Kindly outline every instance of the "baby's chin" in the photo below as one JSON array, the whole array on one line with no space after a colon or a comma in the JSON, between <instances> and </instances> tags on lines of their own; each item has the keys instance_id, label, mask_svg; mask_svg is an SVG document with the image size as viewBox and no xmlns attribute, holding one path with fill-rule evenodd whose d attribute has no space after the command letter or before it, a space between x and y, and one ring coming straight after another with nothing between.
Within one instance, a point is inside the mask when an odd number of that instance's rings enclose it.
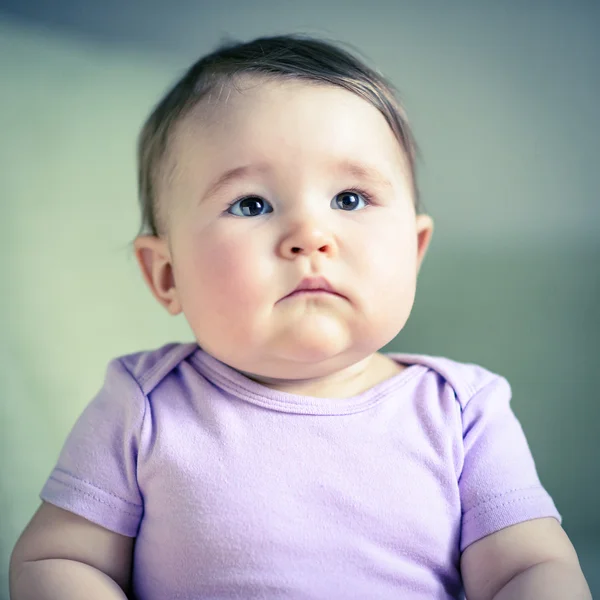
<instances>
[{"instance_id":1,"label":"baby's chin","mask_svg":"<svg viewBox=\"0 0 600 600\"><path fill-rule=\"evenodd\" d=\"M350 335L341 336L338 332L322 333L318 337L305 331L298 335L278 340L274 343L237 352L224 361L237 370L257 381L306 381L334 375L367 359L379 351L385 344L376 339L369 341L363 338L360 344L355 342Z\"/></svg>"},{"instance_id":2,"label":"baby's chin","mask_svg":"<svg viewBox=\"0 0 600 600\"><path fill-rule=\"evenodd\" d=\"M257 319L250 327L229 329L229 335L210 336L199 342L200 346L219 360L252 379L303 380L329 376L349 368L375 354L398 334L398 322L372 316L368 318L354 314L341 315L331 311L315 311L300 318L296 315L287 315L285 319L275 318Z\"/></svg>"}]
</instances>

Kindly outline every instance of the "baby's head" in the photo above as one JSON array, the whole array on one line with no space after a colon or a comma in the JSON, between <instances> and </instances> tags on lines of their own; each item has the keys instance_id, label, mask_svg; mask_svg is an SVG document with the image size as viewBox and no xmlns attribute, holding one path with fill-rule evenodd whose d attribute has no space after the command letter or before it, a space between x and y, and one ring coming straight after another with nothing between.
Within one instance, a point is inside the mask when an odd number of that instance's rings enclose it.
<instances>
[{"instance_id":1,"label":"baby's head","mask_svg":"<svg viewBox=\"0 0 600 600\"><path fill-rule=\"evenodd\" d=\"M432 219L419 213L415 168L415 146L404 113L387 81L345 51L321 41L292 37L265 38L219 50L197 62L159 104L142 129L139 146L139 187L143 217L142 230L135 242L136 255L145 279L156 298L172 314L184 313L201 348L235 369L264 382L319 379L365 361L401 332L414 302L417 274L431 237ZM291 293L307 278L310 286L329 290Z\"/></svg>"}]
</instances>

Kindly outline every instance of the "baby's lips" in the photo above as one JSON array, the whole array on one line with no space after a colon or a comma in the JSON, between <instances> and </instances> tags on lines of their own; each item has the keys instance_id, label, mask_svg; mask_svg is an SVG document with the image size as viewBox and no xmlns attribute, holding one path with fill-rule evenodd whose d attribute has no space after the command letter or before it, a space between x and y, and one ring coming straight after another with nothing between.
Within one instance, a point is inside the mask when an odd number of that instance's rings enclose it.
<instances>
[{"instance_id":1,"label":"baby's lips","mask_svg":"<svg viewBox=\"0 0 600 600\"><path fill-rule=\"evenodd\" d=\"M312 277L304 277L301 281L290 293L285 296L285 298L289 297L299 292L324 292L342 297L346 297L336 290L332 284L323 276L314 276Z\"/></svg>"}]
</instances>

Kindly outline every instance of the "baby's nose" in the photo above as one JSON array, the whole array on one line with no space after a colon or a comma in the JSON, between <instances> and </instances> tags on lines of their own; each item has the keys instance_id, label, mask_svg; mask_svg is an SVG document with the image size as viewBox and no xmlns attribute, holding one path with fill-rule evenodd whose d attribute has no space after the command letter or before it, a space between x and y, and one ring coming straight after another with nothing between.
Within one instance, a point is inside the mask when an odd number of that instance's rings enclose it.
<instances>
[{"instance_id":1,"label":"baby's nose","mask_svg":"<svg viewBox=\"0 0 600 600\"><path fill-rule=\"evenodd\" d=\"M336 252L335 241L332 235L326 232L321 228L313 226L311 227L300 227L283 239L281 247L281 253L284 257L289 258L317 253L332 255Z\"/></svg>"}]
</instances>

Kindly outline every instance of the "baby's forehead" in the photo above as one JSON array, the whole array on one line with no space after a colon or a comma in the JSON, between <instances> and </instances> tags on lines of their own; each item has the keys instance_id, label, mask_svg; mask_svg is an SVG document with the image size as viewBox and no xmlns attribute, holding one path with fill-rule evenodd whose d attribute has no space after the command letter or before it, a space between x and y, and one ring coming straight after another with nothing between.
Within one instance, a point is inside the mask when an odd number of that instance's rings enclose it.
<instances>
[{"instance_id":1,"label":"baby's forehead","mask_svg":"<svg viewBox=\"0 0 600 600\"><path fill-rule=\"evenodd\" d=\"M412 170L405 150L379 110L367 101L339 86L279 78L246 77L216 85L175 126L165 158L160 184L163 195L172 198L200 195L216 181L231 171L238 171L238 177L226 177L230 184L245 180L269 186L277 181L284 181L286 185L304 185L311 186L353 183L373 186L373 189L408 189L414 195ZM334 120L340 104L345 104L347 117L339 140L334 139L340 128L328 136L328 120ZM301 119L308 105L307 130L293 124L295 116ZM308 104L299 103L295 100L301 95L308 98ZM321 101L329 106L320 118ZM316 144L314 138L325 139L325 143ZM314 128L314 122L321 123L322 127Z\"/></svg>"},{"instance_id":2,"label":"baby's forehead","mask_svg":"<svg viewBox=\"0 0 600 600\"><path fill-rule=\"evenodd\" d=\"M175 127L174 135L180 134L182 129L187 129L195 126L210 131L214 127L222 124L234 111L243 114L251 119L258 114L258 109L265 101L270 102L272 106L284 106L288 97L288 93L295 94L299 92L306 96L312 92L317 95L324 90L333 91L344 94L354 94L338 86L327 83L278 75L254 74L243 73L214 81L211 86L206 88L190 110L178 121Z\"/></svg>"},{"instance_id":3,"label":"baby's forehead","mask_svg":"<svg viewBox=\"0 0 600 600\"><path fill-rule=\"evenodd\" d=\"M272 139L278 141L283 148L293 144L294 140L306 138L306 129L318 139L320 132L329 131L330 126L341 114L346 119L334 134L342 146L347 138L364 136L369 143L377 135L377 148L385 147L405 158L405 149L380 110L369 101L337 85L292 78L245 75L215 83L174 126L170 142L170 154L181 156L186 151L202 148L206 150L226 140L233 145L245 143L259 149L262 142Z\"/></svg>"}]
</instances>

